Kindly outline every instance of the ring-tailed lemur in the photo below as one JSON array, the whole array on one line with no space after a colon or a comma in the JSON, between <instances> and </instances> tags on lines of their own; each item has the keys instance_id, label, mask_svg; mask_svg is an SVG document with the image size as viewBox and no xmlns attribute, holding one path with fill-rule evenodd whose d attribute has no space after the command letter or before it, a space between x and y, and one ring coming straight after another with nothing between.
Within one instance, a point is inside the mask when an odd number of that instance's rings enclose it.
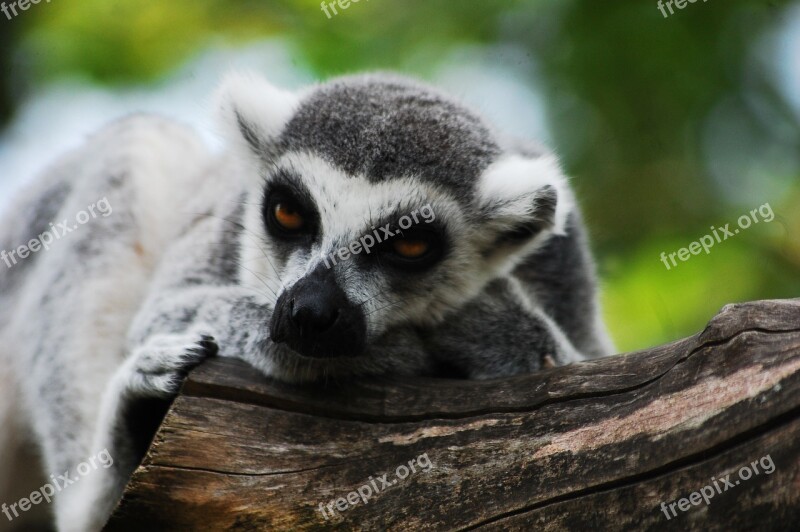
<instances>
[{"instance_id":1,"label":"ring-tailed lemur","mask_svg":"<svg viewBox=\"0 0 800 532\"><path fill-rule=\"evenodd\" d=\"M12 250L103 197L114 213L91 220L57 242L9 268L0 263L0 350L4 393L16 394L0 401L3 425L38 442L47 472L73 471L75 464L101 449L108 449L116 463L61 491L54 502L58 530L99 530L152 437L146 409L174 396L186 371L210 354L242 358L266 375L291 382L369 374L432 375L479 379L506 376L611 353L611 346L598 314L595 277L581 219L569 186L553 155L497 134L476 114L432 88L391 74L344 77L297 93L285 92L252 75L233 74L221 86L217 104L231 147L222 155L213 155L191 130L159 117L136 116L114 123L62 159L20 196L0 226L0 249ZM398 230L398 220L424 209L430 218ZM381 242L356 251L368 234ZM10 442L0 456L13 461Z\"/></svg>"}]
</instances>

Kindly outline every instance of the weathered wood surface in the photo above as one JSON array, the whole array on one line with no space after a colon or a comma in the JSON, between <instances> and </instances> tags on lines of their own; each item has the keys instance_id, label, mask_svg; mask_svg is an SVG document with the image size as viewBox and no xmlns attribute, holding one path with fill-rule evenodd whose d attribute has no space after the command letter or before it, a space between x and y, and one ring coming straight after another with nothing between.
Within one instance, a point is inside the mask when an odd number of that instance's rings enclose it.
<instances>
[{"instance_id":1,"label":"weathered wood surface","mask_svg":"<svg viewBox=\"0 0 800 532\"><path fill-rule=\"evenodd\" d=\"M321 529L540 530L791 530L800 523L800 300L729 305L697 336L646 351L542 371L533 375L492 382L374 380L325 389L319 386L303 389L268 381L241 362L216 359L194 370L168 414L142 466L137 470L108 529L113 530L313 530ZM379 493L326 520L318 508L375 480ZM722 491L709 500L667 519L662 508L711 484L714 478ZM398 480L396 468L425 453L433 466ZM758 474L740 481L739 469L761 460ZM382 490L377 478L386 473L396 483ZM730 488L720 481L730 473Z\"/></svg>"}]
</instances>

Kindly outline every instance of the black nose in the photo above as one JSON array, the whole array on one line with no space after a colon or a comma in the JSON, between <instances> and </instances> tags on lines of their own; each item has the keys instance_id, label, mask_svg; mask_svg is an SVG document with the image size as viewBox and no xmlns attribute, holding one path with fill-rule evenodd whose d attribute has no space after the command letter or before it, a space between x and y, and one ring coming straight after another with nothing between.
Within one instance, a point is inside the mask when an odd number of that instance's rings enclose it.
<instances>
[{"instance_id":1,"label":"black nose","mask_svg":"<svg viewBox=\"0 0 800 532\"><path fill-rule=\"evenodd\" d=\"M314 337L330 330L339 315L340 310L336 305L318 298L305 298L298 303L296 298L293 298L290 303L290 314L292 323L298 330L301 336L305 336Z\"/></svg>"},{"instance_id":2,"label":"black nose","mask_svg":"<svg viewBox=\"0 0 800 532\"><path fill-rule=\"evenodd\" d=\"M366 319L360 306L353 304L338 284L332 271L321 264L317 269L298 281L279 297L271 319L270 330L272 342L284 343L301 355L314 358L327 358L345 356L357 356L363 353L366 335Z\"/></svg>"}]
</instances>

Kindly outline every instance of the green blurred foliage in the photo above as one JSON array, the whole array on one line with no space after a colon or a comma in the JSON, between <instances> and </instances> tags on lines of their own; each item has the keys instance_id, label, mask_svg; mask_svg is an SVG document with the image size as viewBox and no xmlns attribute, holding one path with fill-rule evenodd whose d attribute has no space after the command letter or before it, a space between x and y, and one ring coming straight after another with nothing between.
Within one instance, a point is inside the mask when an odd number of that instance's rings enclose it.
<instances>
[{"instance_id":1,"label":"green blurred foliage","mask_svg":"<svg viewBox=\"0 0 800 532\"><path fill-rule=\"evenodd\" d=\"M619 346L627 351L697 332L725 302L800 295L800 224L797 170L800 165L800 125L775 85L774 66L756 52L796 3L788 1L727 0L693 4L665 20L651 0L526 0L362 0L328 20L316 0L172 0L164 3L153 0L87 0L37 5L18 19L13 34L3 26L5 46L2 65L12 65L16 76L4 85L0 105L26 88L67 76L79 76L109 86L156 80L204 48L278 37L290 42L298 64L322 77L363 69L398 69L426 76L434 72L457 46L516 46L535 62L529 81L542 91L555 146L577 187L598 252L607 318ZM711 176L704 150L708 117L726 97L748 137L790 156L789 175L772 175L768 178L784 184L781 195L753 197L749 206L732 202ZM674 252L709 232L709 227L729 222L768 201L778 216L774 223L759 225L669 271L659 260L661 252ZM726 146L732 156L754 150L733 138Z\"/></svg>"}]
</instances>

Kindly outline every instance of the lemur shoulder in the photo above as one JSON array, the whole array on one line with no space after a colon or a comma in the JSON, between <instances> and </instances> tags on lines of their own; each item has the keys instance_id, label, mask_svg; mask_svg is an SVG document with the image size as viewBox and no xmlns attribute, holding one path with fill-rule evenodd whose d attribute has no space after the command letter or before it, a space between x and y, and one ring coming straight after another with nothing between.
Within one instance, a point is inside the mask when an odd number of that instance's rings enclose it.
<instances>
[{"instance_id":1,"label":"lemur shoulder","mask_svg":"<svg viewBox=\"0 0 800 532\"><path fill-rule=\"evenodd\" d=\"M135 116L113 123L54 164L18 197L0 225L0 249L12 249L103 197L114 213L91 221L52 246L7 269L0 263L0 339L3 391L17 396L0 401L3 426L15 426L40 447L45 472L67 471L95 451L107 448L117 463L60 493L55 501L55 518L60 531L100 530L149 442L136 422L141 406L173 397L188 370L209 355L242 358L266 376L296 383L371 374L487 379L534 371L546 364L562 364L612 353L612 347L599 315L594 268L575 197L553 154L503 136L478 114L435 89L395 75L363 75L341 78L292 94L251 74L233 74L223 82L216 101L229 149L214 155L192 130L161 117ZM0 455L11 458L17 442L8 440ZM10 468L0 463L0 487Z\"/></svg>"}]
</instances>

